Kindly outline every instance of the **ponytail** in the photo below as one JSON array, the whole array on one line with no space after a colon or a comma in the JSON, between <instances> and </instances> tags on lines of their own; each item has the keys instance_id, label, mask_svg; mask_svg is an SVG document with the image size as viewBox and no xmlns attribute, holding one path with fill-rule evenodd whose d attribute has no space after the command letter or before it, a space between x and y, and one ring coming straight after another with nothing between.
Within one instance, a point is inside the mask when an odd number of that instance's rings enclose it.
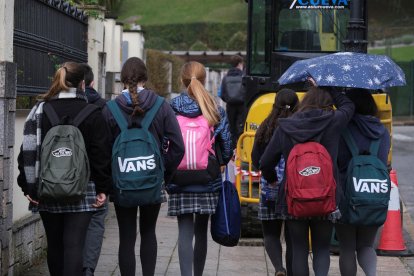
<instances>
[{"instance_id":1,"label":"ponytail","mask_svg":"<svg viewBox=\"0 0 414 276\"><path fill-rule=\"evenodd\" d=\"M208 91L205 88L201 82L195 77L191 77L191 80L187 88L189 95L194 97L196 101L199 105L203 115L207 120L210 126L214 126L219 123L220 119L220 115L219 114L217 105L215 101Z\"/></svg>"},{"instance_id":2,"label":"ponytail","mask_svg":"<svg viewBox=\"0 0 414 276\"><path fill-rule=\"evenodd\" d=\"M47 93L40 95L39 98L47 101L62 91L67 91L71 88L78 88L80 84L84 78L84 73L82 65L78 63L74 62L66 62L58 69L54 75L52 83Z\"/></svg>"}]
</instances>

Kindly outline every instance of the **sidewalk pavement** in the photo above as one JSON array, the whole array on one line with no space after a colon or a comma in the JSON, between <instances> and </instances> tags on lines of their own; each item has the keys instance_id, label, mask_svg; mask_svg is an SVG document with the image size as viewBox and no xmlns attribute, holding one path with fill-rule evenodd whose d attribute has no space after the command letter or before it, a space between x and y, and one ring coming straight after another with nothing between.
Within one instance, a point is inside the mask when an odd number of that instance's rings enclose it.
<instances>
[{"instance_id":1,"label":"sidewalk pavement","mask_svg":"<svg viewBox=\"0 0 414 276\"><path fill-rule=\"evenodd\" d=\"M207 259L204 274L206 276L220 275L227 276L257 276L264 275L273 276L275 272L271 263L266 254L261 240L256 240L253 242L242 240L241 245L231 248L220 246L212 240L209 235ZM167 205L165 202L161 209L157 225L158 254L155 275L180 276L177 242L178 232L176 217L167 217ZM120 275L117 256L118 248L118 229L114 209L112 204L110 204L110 210L107 217L105 237L99 262L94 276L116 276ZM404 276L413 275L407 263L404 258L394 257L378 257L377 276L388 276L393 275ZM31 276L48 275L46 261L26 272L23 276ZM329 276L333 276L340 275L338 261L338 256L331 256L331 262ZM136 275L141 275L141 268L139 258L139 249L140 239L138 235L136 244L137 270ZM309 262L309 267L312 268L312 256L310 253ZM365 275L359 267L357 276ZM312 270L310 276L314 275Z\"/></svg>"}]
</instances>

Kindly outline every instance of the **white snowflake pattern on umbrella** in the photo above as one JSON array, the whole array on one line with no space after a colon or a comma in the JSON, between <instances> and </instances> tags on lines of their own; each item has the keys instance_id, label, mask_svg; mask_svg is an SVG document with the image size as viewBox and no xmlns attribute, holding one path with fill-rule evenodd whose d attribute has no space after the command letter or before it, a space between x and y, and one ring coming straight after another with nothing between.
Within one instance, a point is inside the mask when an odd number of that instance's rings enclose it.
<instances>
[{"instance_id":1,"label":"white snowflake pattern on umbrella","mask_svg":"<svg viewBox=\"0 0 414 276\"><path fill-rule=\"evenodd\" d=\"M394 86L403 86L406 84L405 75L401 68L388 57L384 55L374 55L359 53L343 52L297 61L289 67L278 81L280 85L305 81L308 77L312 77L318 86L356 87L370 89L381 89Z\"/></svg>"}]
</instances>

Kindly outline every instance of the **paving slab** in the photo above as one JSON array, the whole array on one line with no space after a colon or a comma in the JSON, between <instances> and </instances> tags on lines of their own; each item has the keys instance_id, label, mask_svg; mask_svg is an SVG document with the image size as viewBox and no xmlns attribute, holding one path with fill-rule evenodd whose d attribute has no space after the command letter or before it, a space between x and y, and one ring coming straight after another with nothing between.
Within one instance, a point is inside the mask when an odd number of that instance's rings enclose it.
<instances>
[{"instance_id":1,"label":"paving slab","mask_svg":"<svg viewBox=\"0 0 414 276\"><path fill-rule=\"evenodd\" d=\"M271 263L264 249L262 240L258 239L249 242L243 240L239 246L233 247L224 247L217 244L213 241L209 234L207 257L204 276L273 276L275 272ZM178 233L177 218L167 216L167 204L163 204L160 213L157 224L158 260L156 268L155 275L173 276L180 275L177 243ZM102 253L94 276L120 276L118 264L118 247L119 241L117 224L114 209L111 203L109 213L107 217ZM414 257L386 257L378 256L377 276L406 276L413 275L411 268L414 263ZM46 261L32 268L23 275L26 276L37 276L41 275L48 276ZM332 255L329 276L340 276L338 258L338 256ZM139 253L140 239L138 233L136 247L137 270L136 275L142 275L139 260ZM361 276L365 275L359 266L357 276ZM312 256L310 253L309 258L309 267L312 268ZM314 276L313 270L309 275Z\"/></svg>"}]
</instances>

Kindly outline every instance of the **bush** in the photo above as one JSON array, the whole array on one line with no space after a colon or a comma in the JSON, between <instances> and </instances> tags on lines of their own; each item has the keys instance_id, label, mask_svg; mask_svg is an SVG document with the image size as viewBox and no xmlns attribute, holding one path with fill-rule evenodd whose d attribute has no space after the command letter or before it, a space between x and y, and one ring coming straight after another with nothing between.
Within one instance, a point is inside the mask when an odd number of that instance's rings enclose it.
<instances>
[{"instance_id":1,"label":"bush","mask_svg":"<svg viewBox=\"0 0 414 276\"><path fill-rule=\"evenodd\" d=\"M206 44L200 41L196 41L193 45L192 44L189 50L194 51L206 51L210 50Z\"/></svg>"},{"instance_id":2,"label":"bush","mask_svg":"<svg viewBox=\"0 0 414 276\"><path fill-rule=\"evenodd\" d=\"M177 92L181 90L181 84L179 80L180 72L181 68L184 63L182 59L176 56L164 53L160 51L152 49L148 49L146 52L146 64L148 72L148 79L147 86L153 90L161 96L168 97L171 92ZM168 86L169 82L168 77L168 69L167 64L171 62L172 70L172 77L171 79L172 91L168 91Z\"/></svg>"},{"instance_id":3,"label":"bush","mask_svg":"<svg viewBox=\"0 0 414 276\"><path fill-rule=\"evenodd\" d=\"M188 51L195 44L199 42L204 43L209 50L228 50L227 47L228 41L237 33L241 33L237 36L246 36L247 23L217 23L205 22L203 23L181 24L162 25L156 26L144 26L143 28L146 34L146 47L148 48L162 50L181 50ZM246 49L245 43L240 45L232 45L241 51ZM166 43L159 43L160 39Z\"/></svg>"},{"instance_id":4,"label":"bush","mask_svg":"<svg viewBox=\"0 0 414 276\"><path fill-rule=\"evenodd\" d=\"M246 33L240 32L240 31L236 33L235 33L230 39L227 44L227 50L236 51L243 49L245 49L245 46L247 42L247 37Z\"/></svg>"}]
</instances>

